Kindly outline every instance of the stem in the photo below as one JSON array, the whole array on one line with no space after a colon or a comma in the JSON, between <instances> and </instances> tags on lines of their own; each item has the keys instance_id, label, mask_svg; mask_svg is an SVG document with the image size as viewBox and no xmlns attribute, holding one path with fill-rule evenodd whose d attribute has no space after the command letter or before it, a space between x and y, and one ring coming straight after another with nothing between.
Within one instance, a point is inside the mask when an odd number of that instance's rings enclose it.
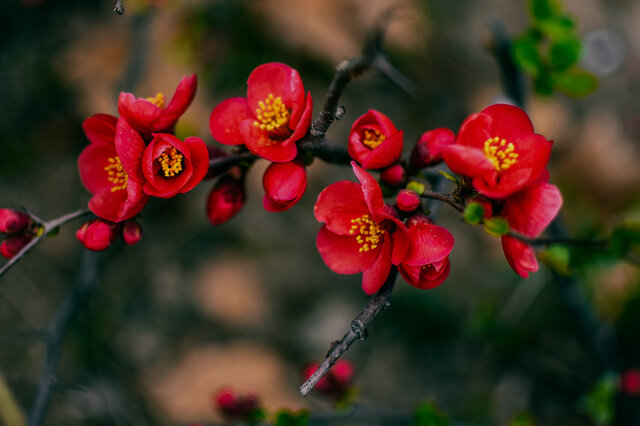
<instances>
[{"instance_id":1,"label":"stem","mask_svg":"<svg viewBox=\"0 0 640 426\"><path fill-rule=\"evenodd\" d=\"M254 154L250 153L240 153L238 154L210 159L209 165L209 169L207 177L212 177L224 172L225 172L235 165L246 161L251 162L257 158Z\"/></svg>"},{"instance_id":2,"label":"stem","mask_svg":"<svg viewBox=\"0 0 640 426\"><path fill-rule=\"evenodd\" d=\"M530 238L514 231L510 231L506 234L528 244L532 245L545 246L556 244L560 244L589 247L606 246L609 242L606 240L595 240L577 239L556 237L544 238Z\"/></svg>"},{"instance_id":3,"label":"stem","mask_svg":"<svg viewBox=\"0 0 640 426\"><path fill-rule=\"evenodd\" d=\"M300 149L305 152L309 152L313 154L313 156L319 158L328 163L343 165L349 165L352 160L352 158L345 147L336 144L323 138L315 139L317 140L304 139L300 145Z\"/></svg>"},{"instance_id":4,"label":"stem","mask_svg":"<svg viewBox=\"0 0 640 426\"><path fill-rule=\"evenodd\" d=\"M91 212L85 209L80 209L64 215L46 222L40 222L39 224L42 228L42 232L40 235L36 236L26 245L1 268L0 269L0 278L15 264L29 252L47 236L47 234L56 228Z\"/></svg>"},{"instance_id":5,"label":"stem","mask_svg":"<svg viewBox=\"0 0 640 426\"><path fill-rule=\"evenodd\" d=\"M117 0L116 4L113 10L114 10L115 13L119 15L122 15L124 12L123 0Z\"/></svg>"},{"instance_id":6,"label":"stem","mask_svg":"<svg viewBox=\"0 0 640 426\"><path fill-rule=\"evenodd\" d=\"M437 200L442 202L448 204L460 212L464 212L464 206L456 201L451 195L438 192L434 191L430 191L426 190L421 196L425 198Z\"/></svg>"},{"instance_id":7,"label":"stem","mask_svg":"<svg viewBox=\"0 0 640 426\"><path fill-rule=\"evenodd\" d=\"M398 271L396 267L392 267L388 277L381 288L362 310L358 316L352 321L350 330L342 337L342 339L333 345L322 363L303 385L300 388L300 392L304 397L311 391L318 382L328 371L340 357L357 339L364 340L367 335L367 328L370 322L384 309L390 304L389 299L394 286Z\"/></svg>"}]
</instances>

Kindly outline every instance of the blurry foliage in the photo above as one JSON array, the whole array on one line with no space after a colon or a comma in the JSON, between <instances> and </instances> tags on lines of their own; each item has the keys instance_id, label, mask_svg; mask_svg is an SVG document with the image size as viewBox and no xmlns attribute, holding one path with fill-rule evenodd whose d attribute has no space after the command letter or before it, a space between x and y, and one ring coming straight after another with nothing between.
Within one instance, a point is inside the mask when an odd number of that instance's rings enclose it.
<instances>
[{"instance_id":1,"label":"blurry foliage","mask_svg":"<svg viewBox=\"0 0 640 426\"><path fill-rule=\"evenodd\" d=\"M279 411L275 414L274 425L277 426L306 426L309 421L309 410L301 410L294 412L284 409Z\"/></svg>"},{"instance_id":2,"label":"blurry foliage","mask_svg":"<svg viewBox=\"0 0 640 426\"><path fill-rule=\"evenodd\" d=\"M612 373L607 373L598 380L595 385L580 401L580 410L589 416L596 426L607 426L612 424L615 415L614 402L618 386L618 377Z\"/></svg>"},{"instance_id":3,"label":"blurry foliage","mask_svg":"<svg viewBox=\"0 0 640 426\"><path fill-rule=\"evenodd\" d=\"M426 402L419 405L416 409L413 420L412 426L449 426L450 423L446 416L434 405L430 403Z\"/></svg>"},{"instance_id":4,"label":"blurry foliage","mask_svg":"<svg viewBox=\"0 0 640 426\"><path fill-rule=\"evenodd\" d=\"M529 0L529 8L531 19L531 28L515 39L513 44L512 51L516 65L527 74L533 78L534 90L541 95L551 95L557 90L571 96L579 97L586 96L598 88L598 78L587 71L581 69L576 66L582 51L582 44L577 32L576 25L573 18L563 12L560 1L552 0Z\"/></svg>"}]
</instances>

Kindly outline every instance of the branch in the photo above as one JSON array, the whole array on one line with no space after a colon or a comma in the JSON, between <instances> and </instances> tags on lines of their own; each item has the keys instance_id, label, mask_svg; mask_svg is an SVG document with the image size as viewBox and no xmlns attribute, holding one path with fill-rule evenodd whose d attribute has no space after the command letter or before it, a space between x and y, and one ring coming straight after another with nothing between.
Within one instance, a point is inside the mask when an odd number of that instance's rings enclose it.
<instances>
[{"instance_id":1,"label":"branch","mask_svg":"<svg viewBox=\"0 0 640 426\"><path fill-rule=\"evenodd\" d=\"M304 152L309 152L315 157L319 158L328 163L344 165L349 165L352 159L348 151L345 147L336 144L323 137L313 140L307 138L303 139L300 145L300 149Z\"/></svg>"},{"instance_id":2,"label":"branch","mask_svg":"<svg viewBox=\"0 0 640 426\"><path fill-rule=\"evenodd\" d=\"M438 192L434 191L430 191L426 190L421 196L425 198L441 201L442 202L448 204L460 212L464 212L464 206L455 200L451 195Z\"/></svg>"},{"instance_id":3,"label":"branch","mask_svg":"<svg viewBox=\"0 0 640 426\"><path fill-rule=\"evenodd\" d=\"M116 4L113 10L114 10L115 13L119 15L122 15L124 12L123 0L117 0Z\"/></svg>"},{"instance_id":4,"label":"branch","mask_svg":"<svg viewBox=\"0 0 640 426\"><path fill-rule=\"evenodd\" d=\"M258 158L252 153L247 152L232 155L224 157L212 158L209 162L209 169L207 177L212 177L224 172L225 172L235 165L244 162L251 162Z\"/></svg>"},{"instance_id":5,"label":"branch","mask_svg":"<svg viewBox=\"0 0 640 426\"><path fill-rule=\"evenodd\" d=\"M367 328L370 322L384 309L390 304L389 299L394 286L397 275L397 268L393 266L388 276L382 287L363 309L357 317L352 321L350 330L344 335L342 339L333 345L322 363L304 384L300 388L300 393L304 396L306 396L339 358L357 339L364 340L367 335Z\"/></svg>"},{"instance_id":6,"label":"branch","mask_svg":"<svg viewBox=\"0 0 640 426\"><path fill-rule=\"evenodd\" d=\"M69 326L76 315L82 307L86 306L86 300L97 286L97 264L98 254L84 250L80 272L73 287L60 308L53 318L45 331L46 353L39 379L33 405L29 413L28 426L38 426L42 424L46 413L53 388L57 383L56 373L60 357L64 337Z\"/></svg>"},{"instance_id":7,"label":"branch","mask_svg":"<svg viewBox=\"0 0 640 426\"><path fill-rule=\"evenodd\" d=\"M15 264L38 244L52 231L58 227L89 213L89 210L84 209L80 209L43 223L41 220L30 214L31 218L35 220L42 229L42 231L36 236L0 269L0 278Z\"/></svg>"},{"instance_id":8,"label":"branch","mask_svg":"<svg viewBox=\"0 0 640 426\"><path fill-rule=\"evenodd\" d=\"M605 246L608 244L608 240L589 240L585 239L563 238L559 237L541 238L530 238L514 231L510 231L506 234L528 244L536 246L547 246L555 244L560 244L578 246L592 247Z\"/></svg>"}]
</instances>

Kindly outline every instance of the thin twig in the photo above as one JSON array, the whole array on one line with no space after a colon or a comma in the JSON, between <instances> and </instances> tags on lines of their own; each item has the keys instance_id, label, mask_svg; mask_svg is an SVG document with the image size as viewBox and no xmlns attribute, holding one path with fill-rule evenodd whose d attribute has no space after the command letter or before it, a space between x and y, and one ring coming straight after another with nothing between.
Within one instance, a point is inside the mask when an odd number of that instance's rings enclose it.
<instances>
[{"instance_id":1,"label":"thin twig","mask_svg":"<svg viewBox=\"0 0 640 426\"><path fill-rule=\"evenodd\" d=\"M253 154L248 152L244 152L223 157L214 158L210 159L209 164L209 169L207 177L211 177L216 176L228 170L235 165L239 164L243 162L252 162L258 158Z\"/></svg>"},{"instance_id":2,"label":"thin twig","mask_svg":"<svg viewBox=\"0 0 640 426\"><path fill-rule=\"evenodd\" d=\"M569 238L553 237L545 238L530 238L514 231L510 231L506 234L528 244L536 246L549 246L555 244L560 244L576 246L595 247L601 247L607 245L609 241L600 239L596 240Z\"/></svg>"},{"instance_id":3,"label":"thin twig","mask_svg":"<svg viewBox=\"0 0 640 426\"><path fill-rule=\"evenodd\" d=\"M123 0L117 0L116 4L113 10L114 10L115 13L119 15L122 15L124 12Z\"/></svg>"},{"instance_id":4,"label":"thin twig","mask_svg":"<svg viewBox=\"0 0 640 426\"><path fill-rule=\"evenodd\" d=\"M374 297L373 296L357 317L352 321L350 330L343 337L343 338L331 347L329 352L322 363L303 385L300 388L300 392L304 397L309 393L323 376L328 372L331 367L350 346L358 339L363 340L367 335L367 328L370 322L384 309L389 305L389 299L395 283L397 275L397 267L392 267L388 277L383 285Z\"/></svg>"},{"instance_id":5,"label":"thin twig","mask_svg":"<svg viewBox=\"0 0 640 426\"><path fill-rule=\"evenodd\" d=\"M64 215L46 222L40 223L39 224L42 228L42 232L37 236L36 236L3 266L0 270L0 278L15 264L46 237L49 233L58 227L89 213L89 210L85 209L80 209Z\"/></svg>"},{"instance_id":6,"label":"thin twig","mask_svg":"<svg viewBox=\"0 0 640 426\"><path fill-rule=\"evenodd\" d=\"M336 144L324 138L319 138L315 139L304 139L300 144L300 149L304 152L310 152L313 156L321 159L326 162L334 164L347 165L353 160L348 151L345 147Z\"/></svg>"},{"instance_id":7,"label":"thin twig","mask_svg":"<svg viewBox=\"0 0 640 426\"><path fill-rule=\"evenodd\" d=\"M426 190L421 196L425 198L437 200L447 204L451 206L460 212L464 212L464 206L455 200L451 195L438 192L434 191L430 191Z\"/></svg>"},{"instance_id":8,"label":"thin twig","mask_svg":"<svg viewBox=\"0 0 640 426\"><path fill-rule=\"evenodd\" d=\"M28 426L38 426L42 424L46 413L53 388L57 383L57 369L61 353L64 337L69 326L76 315L82 307L86 306L86 300L96 288L98 282L97 277L97 264L98 254L88 251L84 251L80 271L73 287L60 308L52 319L46 330L46 352L33 405L29 413Z\"/></svg>"}]
</instances>

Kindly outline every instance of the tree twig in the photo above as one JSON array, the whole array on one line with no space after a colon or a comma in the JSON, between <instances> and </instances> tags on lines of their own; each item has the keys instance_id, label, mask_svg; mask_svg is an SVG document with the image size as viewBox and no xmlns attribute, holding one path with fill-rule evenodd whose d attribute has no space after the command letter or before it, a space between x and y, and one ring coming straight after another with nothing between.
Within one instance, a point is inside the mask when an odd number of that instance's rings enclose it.
<instances>
[{"instance_id":1,"label":"tree twig","mask_svg":"<svg viewBox=\"0 0 640 426\"><path fill-rule=\"evenodd\" d=\"M76 315L85 304L87 299L97 286L97 261L99 254L84 250L80 271L76 279L75 284L45 331L46 352L41 371L33 404L29 413L28 426L38 426L42 424L46 413L53 388L57 383L57 370L62 348L64 337L69 326Z\"/></svg>"},{"instance_id":2,"label":"tree twig","mask_svg":"<svg viewBox=\"0 0 640 426\"><path fill-rule=\"evenodd\" d=\"M88 209L80 209L75 211L45 222L40 222L37 224L43 228L40 234L36 236L3 266L0 270L0 278L15 264L29 252L47 236L52 231L58 227L78 218L90 213Z\"/></svg>"},{"instance_id":3,"label":"tree twig","mask_svg":"<svg viewBox=\"0 0 640 426\"><path fill-rule=\"evenodd\" d=\"M397 267L392 267L389 275L381 288L362 310L358 316L352 321L350 330L336 343L332 346L324 360L316 370L300 388L300 392L304 397L309 393L323 376L328 372L331 367L339 358L358 339L363 340L367 335L367 328L370 322L384 309L389 305L389 299L395 283L397 275Z\"/></svg>"},{"instance_id":4,"label":"tree twig","mask_svg":"<svg viewBox=\"0 0 640 426\"><path fill-rule=\"evenodd\" d=\"M464 206L455 200L451 195L442 193L441 192L433 191L426 190L421 196L425 198L437 200L447 204L451 206L460 212L464 212Z\"/></svg>"},{"instance_id":5,"label":"tree twig","mask_svg":"<svg viewBox=\"0 0 640 426\"><path fill-rule=\"evenodd\" d=\"M115 13L119 15L122 15L124 12L123 0L117 0L116 4L113 10L114 10Z\"/></svg>"}]
</instances>

